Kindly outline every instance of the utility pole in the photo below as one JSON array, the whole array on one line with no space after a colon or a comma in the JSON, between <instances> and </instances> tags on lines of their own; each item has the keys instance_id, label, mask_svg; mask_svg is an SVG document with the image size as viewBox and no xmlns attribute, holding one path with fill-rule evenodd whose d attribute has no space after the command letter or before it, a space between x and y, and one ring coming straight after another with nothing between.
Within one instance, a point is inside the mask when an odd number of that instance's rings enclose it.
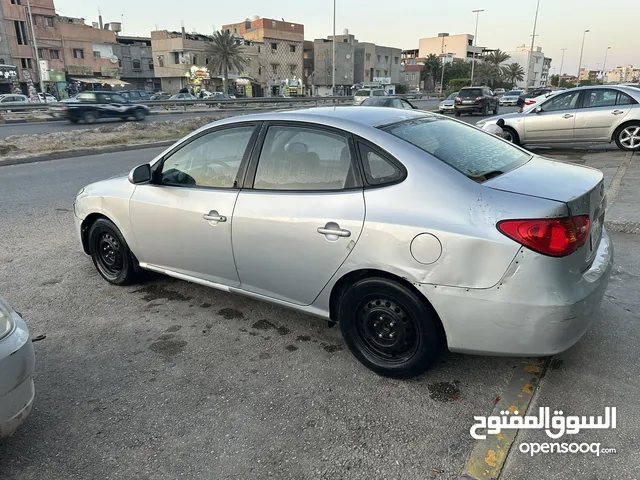
<instances>
[{"instance_id":1,"label":"utility pole","mask_svg":"<svg viewBox=\"0 0 640 480\"><path fill-rule=\"evenodd\" d=\"M563 71L562 73L563 67L565 52L568 49L566 48L562 48L561 51L562 51L562 55L560 67L558 83L558 87L560 87L562 86L561 82L562 82Z\"/></svg>"},{"instance_id":2,"label":"utility pole","mask_svg":"<svg viewBox=\"0 0 640 480\"><path fill-rule=\"evenodd\" d=\"M479 17L479 13L483 12L485 10L473 10L472 13L476 13L476 22L474 38L474 46L477 46L477 37L478 27ZM471 86L473 86L474 76L475 66L475 62L476 54L474 50L472 60L471 81Z\"/></svg>"},{"instance_id":3,"label":"utility pole","mask_svg":"<svg viewBox=\"0 0 640 480\"><path fill-rule=\"evenodd\" d=\"M591 32L588 29L583 32L583 36L581 50L578 68L577 81L577 86L579 86L580 82L580 74L582 62L584 46L586 35L586 33Z\"/></svg>"},{"instance_id":4,"label":"utility pole","mask_svg":"<svg viewBox=\"0 0 640 480\"><path fill-rule=\"evenodd\" d=\"M527 72L525 84L525 91L529 85L530 75L530 71L535 69L533 67L532 69L533 52L535 41L537 24L538 14L539 10L540 0L538 0L537 3L536 12L534 22L531 47L528 58Z\"/></svg>"},{"instance_id":5,"label":"utility pole","mask_svg":"<svg viewBox=\"0 0 640 480\"><path fill-rule=\"evenodd\" d=\"M442 38L442 45L441 49L442 61L442 68L441 79L440 90L440 94L443 94L444 90L444 84L443 86L444 78L444 67L445 63L444 62L445 58L444 55L445 49L445 45L444 43L445 37L449 36L449 33L439 33L438 36Z\"/></svg>"},{"instance_id":6,"label":"utility pole","mask_svg":"<svg viewBox=\"0 0 640 480\"><path fill-rule=\"evenodd\" d=\"M604 85L604 78L606 66L606 64L608 52L611 48L612 47L608 46L605 51L605 55L603 64L602 73L602 79Z\"/></svg>"},{"instance_id":7,"label":"utility pole","mask_svg":"<svg viewBox=\"0 0 640 480\"><path fill-rule=\"evenodd\" d=\"M41 92L43 95L44 102L47 103L46 96L44 90L44 85L42 76L42 72L40 66L40 58L38 52L37 42L35 33L34 22L31 9L30 0L27 0L27 6L29 18L31 26L32 36L36 61L36 70L38 73L39 83Z\"/></svg>"},{"instance_id":8,"label":"utility pole","mask_svg":"<svg viewBox=\"0 0 640 480\"><path fill-rule=\"evenodd\" d=\"M336 63L335 65L336 57L336 0L333 0L333 27L332 50L332 96L335 96L335 92L336 82L335 78L336 74Z\"/></svg>"}]
</instances>

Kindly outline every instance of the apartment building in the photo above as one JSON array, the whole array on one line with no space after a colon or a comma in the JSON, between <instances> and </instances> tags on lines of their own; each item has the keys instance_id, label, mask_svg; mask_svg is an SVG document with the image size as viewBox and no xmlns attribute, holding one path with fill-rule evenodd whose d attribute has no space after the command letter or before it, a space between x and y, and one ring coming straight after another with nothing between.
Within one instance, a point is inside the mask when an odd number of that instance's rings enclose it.
<instances>
[{"instance_id":1,"label":"apartment building","mask_svg":"<svg viewBox=\"0 0 640 480\"><path fill-rule=\"evenodd\" d=\"M304 39L304 25L282 20L276 20L256 16L239 23L224 25L223 30L239 36L260 46L259 57L260 64L264 65L263 72L264 80L263 84L267 94L271 96L280 95L293 86L303 86L304 65L303 61Z\"/></svg>"},{"instance_id":2,"label":"apartment building","mask_svg":"<svg viewBox=\"0 0 640 480\"><path fill-rule=\"evenodd\" d=\"M421 75L424 65L416 64L409 64L403 65L400 75L400 81L399 83L404 85L407 91L421 90L423 86L421 80Z\"/></svg>"},{"instance_id":3,"label":"apartment building","mask_svg":"<svg viewBox=\"0 0 640 480\"><path fill-rule=\"evenodd\" d=\"M160 90L161 86L160 79L156 79L155 74L155 68L151 41L151 37L139 37L118 35L116 38L116 43L113 47L113 53L118 59L118 65L120 69L120 79L129 84L129 88L133 89L153 91Z\"/></svg>"},{"instance_id":4,"label":"apartment building","mask_svg":"<svg viewBox=\"0 0 640 480\"><path fill-rule=\"evenodd\" d=\"M474 36L469 34L458 34L454 35L442 34L446 36L442 36L423 38L419 40L419 48L418 57L425 58L432 54L439 56L445 53L451 53L454 57L464 59L471 61L475 53L477 59L481 56L483 51L483 47L473 46L474 40Z\"/></svg>"},{"instance_id":5,"label":"apartment building","mask_svg":"<svg viewBox=\"0 0 640 480\"><path fill-rule=\"evenodd\" d=\"M315 57L314 42L305 40L303 46L303 81L306 86L307 91L306 94L309 95L313 95L313 87L315 79Z\"/></svg>"},{"instance_id":6,"label":"apartment building","mask_svg":"<svg viewBox=\"0 0 640 480\"><path fill-rule=\"evenodd\" d=\"M581 68L580 71L579 76L579 80L580 82L587 81L592 83L596 83L598 80L599 71L598 70L594 70L583 68Z\"/></svg>"},{"instance_id":7,"label":"apartment building","mask_svg":"<svg viewBox=\"0 0 640 480\"><path fill-rule=\"evenodd\" d=\"M525 73L525 78L517 83L517 88L540 88L548 86L549 76L549 72L552 59L545 56L541 47L534 47L533 54L529 46L521 45L514 50L506 52L510 57L507 61L503 62L503 65L507 65L517 63L522 67Z\"/></svg>"},{"instance_id":8,"label":"apartment building","mask_svg":"<svg viewBox=\"0 0 640 480\"><path fill-rule=\"evenodd\" d=\"M323 95L332 93L331 89L333 85L333 70L335 67L335 81L336 89L335 94L340 95L349 94L355 82L354 76L355 74L355 49L358 43L354 35L350 34L345 28L342 35L336 35L335 40L335 61L333 58L333 51L334 37L330 36L325 39L318 39L314 40L314 60L315 72L314 85L316 89L315 94Z\"/></svg>"},{"instance_id":9,"label":"apartment building","mask_svg":"<svg viewBox=\"0 0 640 480\"><path fill-rule=\"evenodd\" d=\"M631 64L626 66L620 66L615 68L611 70L606 74L604 79L605 83L636 83L640 82L640 68L633 67Z\"/></svg>"}]
</instances>

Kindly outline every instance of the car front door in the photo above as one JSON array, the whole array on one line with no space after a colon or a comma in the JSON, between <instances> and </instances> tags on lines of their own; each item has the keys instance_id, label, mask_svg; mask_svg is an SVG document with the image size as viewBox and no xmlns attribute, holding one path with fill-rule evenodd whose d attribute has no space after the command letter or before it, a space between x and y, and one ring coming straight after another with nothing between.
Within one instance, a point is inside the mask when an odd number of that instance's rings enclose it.
<instances>
[{"instance_id":1,"label":"car front door","mask_svg":"<svg viewBox=\"0 0 640 480\"><path fill-rule=\"evenodd\" d=\"M135 254L140 262L160 271L165 270L219 284L238 287L239 281L233 257L231 238L234 208L249 155L257 137L258 124L247 123L208 131L179 146L162 160L155 171L153 183L137 186L130 202L130 218L135 241Z\"/></svg>"},{"instance_id":2,"label":"car front door","mask_svg":"<svg viewBox=\"0 0 640 480\"><path fill-rule=\"evenodd\" d=\"M578 101L582 92L579 90L556 95L540 105L540 109L536 108L532 109L525 115L524 122L524 129L525 135L520 141L530 143L537 141L544 142L565 142L573 140L574 136L574 128L578 105Z\"/></svg>"},{"instance_id":3,"label":"car front door","mask_svg":"<svg viewBox=\"0 0 640 480\"><path fill-rule=\"evenodd\" d=\"M582 108L577 111L575 126L575 136L576 140L587 141L609 141L611 138L611 132L621 123L634 107L635 100L626 94L616 89L592 89L585 92L582 103Z\"/></svg>"},{"instance_id":4,"label":"car front door","mask_svg":"<svg viewBox=\"0 0 640 480\"><path fill-rule=\"evenodd\" d=\"M279 123L265 126L262 134L264 141L261 151L255 153L246 182L253 187L242 190L238 197L233 222L233 249L242 289L269 297L300 305L310 305L347 258L359 239L363 226L365 214L364 194L357 172L352 139L348 133L305 124Z\"/></svg>"},{"instance_id":5,"label":"car front door","mask_svg":"<svg viewBox=\"0 0 640 480\"><path fill-rule=\"evenodd\" d=\"M100 98L103 116L108 117L121 117L126 114L129 108L127 99L120 95L109 93L97 94Z\"/></svg>"}]
</instances>

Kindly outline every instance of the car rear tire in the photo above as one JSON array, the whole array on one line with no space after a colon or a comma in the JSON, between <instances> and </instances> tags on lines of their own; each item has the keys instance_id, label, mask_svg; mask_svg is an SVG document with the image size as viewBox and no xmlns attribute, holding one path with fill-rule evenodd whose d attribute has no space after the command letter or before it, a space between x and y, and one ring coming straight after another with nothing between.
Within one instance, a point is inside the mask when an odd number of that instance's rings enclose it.
<instances>
[{"instance_id":1,"label":"car rear tire","mask_svg":"<svg viewBox=\"0 0 640 480\"><path fill-rule=\"evenodd\" d=\"M489 112L489 109L488 104L485 104L483 107L481 112L482 116L488 116Z\"/></svg>"},{"instance_id":2,"label":"car rear tire","mask_svg":"<svg viewBox=\"0 0 640 480\"><path fill-rule=\"evenodd\" d=\"M460 112L456 110L455 112L455 116L458 117L462 116L461 115L461 112Z\"/></svg>"},{"instance_id":3,"label":"car rear tire","mask_svg":"<svg viewBox=\"0 0 640 480\"><path fill-rule=\"evenodd\" d=\"M95 113L91 112L85 112L83 116L83 121L87 124L91 124L95 123L97 119L97 115Z\"/></svg>"},{"instance_id":4,"label":"car rear tire","mask_svg":"<svg viewBox=\"0 0 640 480\"><path fill-rule=\"evenodd\" d=\"M380 375L393 378L406 379L418 376L426 371L435 361L444 343L436 314L419 295L399 283L389 279L380 277L369 277L357 281L347 289L340 300L337 317L345 342L355 357L365 366Z\"/></svg>"},{"instance_id":5,"label":"car rear tire","mask_svg":"<svg viewBox=\"0 0 640 480\"><path fill-rule=\"evenodd\" d=\"M145 119L146 115L145 111L139 108L134 111L134 117L136 121L142 121Z\"/></svg>"},{"instance_id":6,"label":"car rear tire","mask_svg":"<svg viewBox=\"0 0 640 480\"><path fill-rule=\"evenodd\" d=\"M69 122L75 124L79 123L78 122L78 119L74 118L69 118Z\"/></svg>"},{"instance_id":7,"label":"car rear tire","mask_svg":"<svg viewBox=\"0 0 640 480\"><path fill-rule=\"evenodd\" d=\"M115 285L127 285L131 283L136 279L137 275L133 256L124 238L119 230L111 221L104 218L100 218L94 222L90 229L88 238L90 255L96 268L102 277L108 282Z\"/></svg>"},{"instance_id":8,"label":"car rear tire","mask_svg":"<svg viewBox=\"0 0 640 480\"><path fill-rule=\"evenodd\" d=\"M614 139L618 148L624 151L640 151L640 122L630 122L618 128L614 135Z\"/></svg>"},{"instance_id":9,"label":"car rear tire","mask_svg":"<svg viewBox=\"0 0 640 480\"><path fill-rule=\"evenodd\" d=\"M517 132L512 128L504 125L503 130L504 133L503 138L506 140L516 145L520 145L520 140Z\"/></svg>"}]
</instances>

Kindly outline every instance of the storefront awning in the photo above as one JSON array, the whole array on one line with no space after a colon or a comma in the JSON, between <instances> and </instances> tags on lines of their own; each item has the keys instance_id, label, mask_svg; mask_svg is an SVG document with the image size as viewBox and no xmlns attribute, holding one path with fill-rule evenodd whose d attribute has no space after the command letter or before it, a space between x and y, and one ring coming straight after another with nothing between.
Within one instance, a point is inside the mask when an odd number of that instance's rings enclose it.
<instances>
[{"instance_id":1,"label":"storefront awning","mask_svg":"<svg viewBox=\"0 0 640 480\"><path fill-rule=\"evenodd\" d=\"M105 78L83 77L72 77L71 80L83 83L92 84L107 84L115 86L116 85L120 86L129 85L129 83L118 79L110 78Z\"/></svg>"}]
</instances>

